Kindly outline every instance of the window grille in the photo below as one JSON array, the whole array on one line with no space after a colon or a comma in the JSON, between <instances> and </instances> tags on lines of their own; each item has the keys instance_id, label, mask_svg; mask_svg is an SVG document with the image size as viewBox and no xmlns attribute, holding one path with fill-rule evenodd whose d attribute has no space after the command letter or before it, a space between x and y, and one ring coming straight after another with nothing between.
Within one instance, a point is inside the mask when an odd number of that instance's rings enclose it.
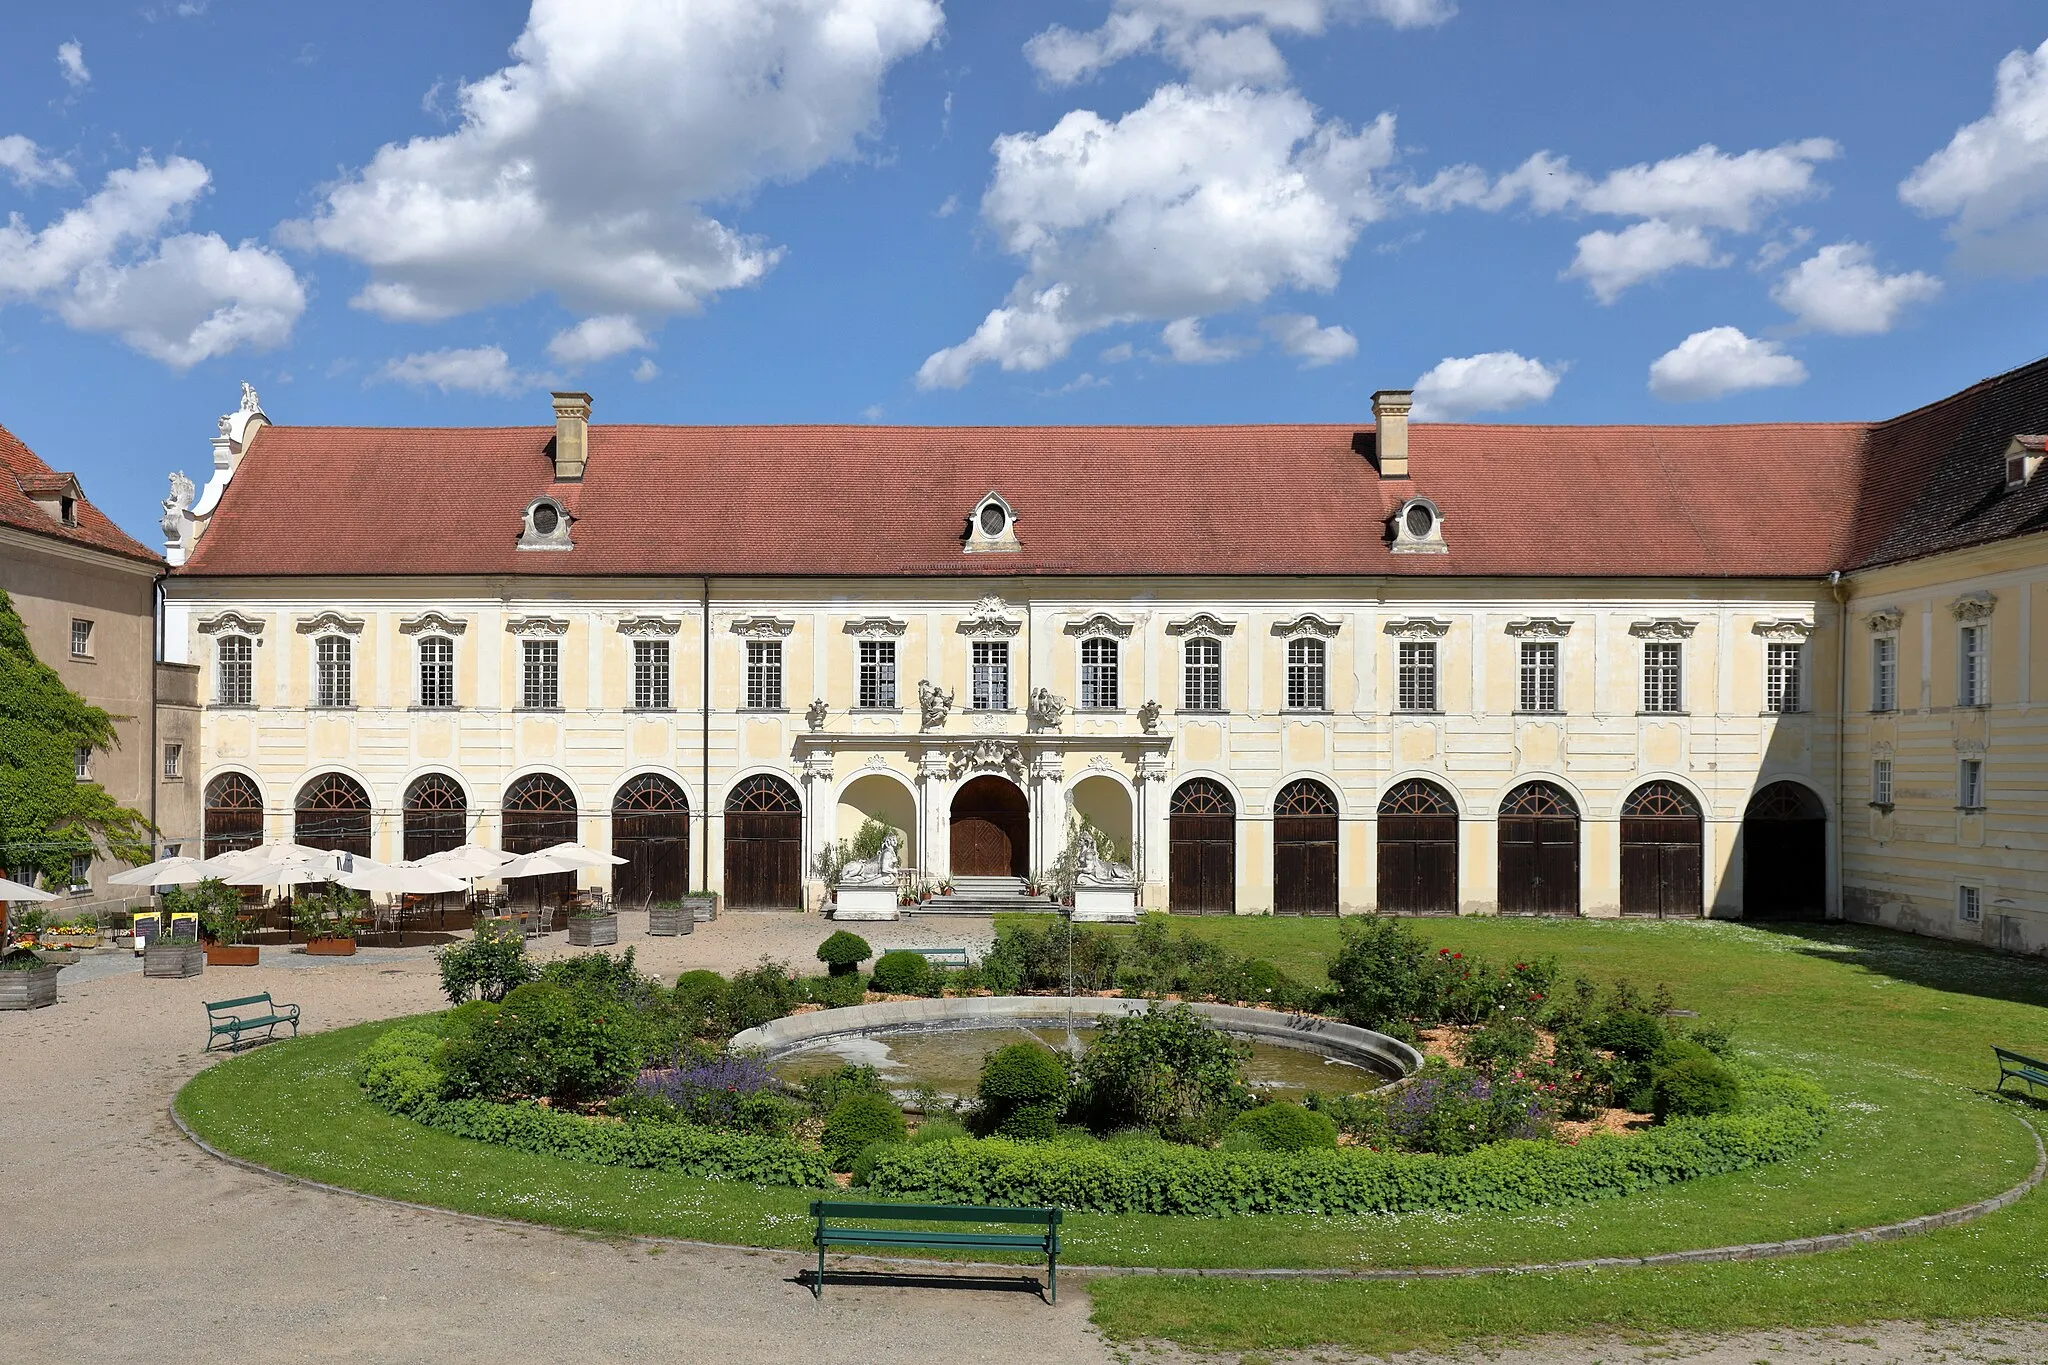
<instances>
[{"instance_id":1,"label":"window grille","mask_svg":"<svg viewBox=\"0 0 2048 1365\"><path fill-rule=\"evenodd\" d=\"M352 672L352 642L343 636L321 636L316 643L316 672L314 705L321 707L348 707L353 705Z\"/></svg>"},{"instance_id":2,"label":"window grille","mask_svg":"<svg viewBox=\"0 0 2048 1365\"><path fill-rule=\"evenodd\" d=\"M1293 710L1323 711L1327 709L1327 675L1325 642L1318 639L1296 639L1289 641L1287 651L1287 707Z\"/></svg>"},{"instance_id":3,"label":"window grille","mask_svg":"<svg viewBox=\"0 0 2048 1365\"><path fill-rule=\"evenodd\" d=\"M1080 706L1084 709L1115 709L1121 704L1118 671L1118 641L1100 637L1083 640L1081 647L1081 669Z\"/></svg>"},{"instance_id":4,"label":"window grille","mask_svg":"<svg viewBox=\"0 0 2048 1365\"><path fill-rule=\"evenodd\" d=\"M977 710L1005 710L1009 708L1010 682L1009 641L975 641L972 650L971 708Z\"/></svg>"},{"instance_id":5,"label":"window grille","mask_svg":"<svg viewBox=\"0 0 2048 1365\"><path fill-rule=\"evenodd\" d=\"M634 640L633 708L644 710L668 710L671 705L670 672L670 641L664 640Z\"/></svg>"},{"instance_id":6,"label":"window grille","mask_svg":"<svg viewBox=\"0 0 2048 1365\"><path fill-rule=\"evenodd\" d=\"M1988 680L1986 672L1986 630L1982 625L1964 625L1960 630L1958 706L1984 706L1988 701Z\"/></svg>"},{"instance_id":7,"label":"window grille","mask_svg":"<svg viewBox=\"0 0 2048 1365\"><path fill-rule=\"evenodd\" d=\"M1682 710L1682 646L1674 642L1647 642L1644 647L1643 662L1643 711L1674 713Z\"/></svg>"},{"instance_id":8,"label":"window grille","mask_svg":"<svg viewBox=\"0 0 2048 1365\"><path fill-rule=\"evenodd\" d=\"M1797 712L1803 710L1800 681L1804 647L1798 642L1774 643L1767 644L1766 706L1769 711L1779 713Z\"/></svg>"},{"instance_id":9,"label":"window grille","mask_svg":"<svg viewBox=\"0 0 2048 1365\"><path fill-rule=\"evenodd\" d=\"M419 705L423 708L452 708L455 704L454 670L454 643L446 637L428 636L418 642Z\"/></svg>"},{"instance_id":10,"label":"window grille","mask_svg":"<svg viewBox=\"0 0 2048 1365\"><path fill-rule=\"evenodd\" d=\"M1893 804L1893 760L1885 758L1873 759L1872 768L1872 804L1888 806Z\"/></svg>"},{"instance_id":11,"label":"window grille","mask_svg":"<svg viewBox=\"0 0 2048 1365\"><path fill-rule=\"evenodd\" d=\"M1520 646L1519 709L1524 712L1554 712L1560 710L1558 644L1553 641L1523 641Z\"/></svg>"},{"instance_id":12,"label":"window grille","mask_svg":"<svg viewBox=\"0 0 2048 1365\"><path fill-rule=\"evenodd\" d=\"M781 640L748 640L747 645L746 676L746 707L758 710L780 710L783 705L782 644ZM664 660L664 677L666 673L666 664Z\"/></svg>"},{"instance_id":13,"label":"window grille","mask_svg":"<svg viewBox=\"0 0 2048 1365\"><path fill-rule=\"evenodd\" d=\"M1982 808L1985 804L1984 795L1983 759L1962 759L1959 766L1958 805L1967 810Z\"/></svg>"},{"instance_id":14,"label":"window grille","mask_svg":"<svg viewBox=\"0 0 2048 1365\"><path fill-rule=\"evenodd\" d=\"M859 707L869 709L896 709L896 643L892 640L864 640L859 643L859 657L857 701Z\"/></svg>"},{"instance_id":15,"label":"window grille","mask_svg":"<svg viewBox=\"0 0 2048 1365\"><path fill-rule=\"evenodd\" d=\"M182 776L182 744L171 743L163 745L163 778L167 780L179 780Z\"/></svg>"},{"instance_id":16,"label":"window grille","mask_svg":"<svg viewBox=\"0 0 2048 1365\"><path fill-rule=\"evenodd\" d=\"M1222 671L1222 648L1219 640L1198 637L1186 640L1184 647L1184 708L1190 710L1221 710L1223 706Z\"/></svg>"},{"instance_id":17,"label":"window grille","mask_svg":"<svg viewBox=\"0 0 2048 1365\"><path fill-rule=\"evenodd\" d=\"M71 654L75 657L89 657L91 653L91 639L93 624L90 620L74 619L71 624Z\"/></svg>"},{"instance_id":18,"label":"window grille","mask_svg":"<svg viewBox=\"0 0 2048 1365\"><path fill-rule=\"evenodd\" d=\"M232 706L252 705L253 691L252 641L246 636L223 636L216 647L216 698L218 704Z\"/></svg>"},{"instance_id":19,"label":"window grille","mask_svg":"<svg viewBox=\"0 0 2048 1365\"><path fill-rule=\"evenodd\" d=\"M74 752L74 770L75 780L81 782L90 781L92 776L92 747L88 745L77 745Z\"/></svg>"},{"instance_id":20,"label":"window grille","mask_svg":"<svg viewBox=\"0 0 2048 1365\"><path fill-rule=\"evenodd\" d=\"M71 857L69 885L72 890L85 890L89 885L90 868L92 859L90 854L78 854Z\"/></svg>"},{"instance_id":21,"label":"window grille","mask_svg":"<svg viewBox=\"0 0 2048 1365\"><path fill-rule=\"evenodd\" d=\"M1971 886L1959 886L1957 892L1957 917L1960 922L1972 924L1981 922L1981 889Z\"/></svg>"},{"instance_id":22,"label":"window grille","mask_svg":"<svg viewBox=\"0 0 2048 1365\"><path fill-rule=\"evenodd\" d=\"M560 704L559 679L559 642L553 639L531 640L523 640L522 696L521 705L524 709L537 710L559 709Z\"/></svg>"},{"instance_id":23,"label":"window grille","mask_svg":"<svg viewBox=\"0 0 2048 1365\"><path fill-rule=\"evenodd\" d=\"M1397 704L1401 711L1432 712L1438 710L1437 683L1437 649L1435 641L1402 641L1399 646Z\"/></svg>"},{"instance_id":24,"label":"window grille","mask_svg":"<svg viewBox=\"0 0 2048 1365\"><path fill-rule=\"evenodd\" d=\"M1875 712L1891 712L1897 707L1897 639L1891 636L1879 636L1872 640L1872 677L1871 710Z\"/></svg>"}]
</instances>

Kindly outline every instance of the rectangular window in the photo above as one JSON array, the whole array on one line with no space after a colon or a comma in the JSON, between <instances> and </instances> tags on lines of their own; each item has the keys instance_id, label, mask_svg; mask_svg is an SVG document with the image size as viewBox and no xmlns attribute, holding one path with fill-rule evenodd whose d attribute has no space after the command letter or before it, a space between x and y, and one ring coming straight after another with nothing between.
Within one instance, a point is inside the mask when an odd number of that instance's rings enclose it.
<instances>
[{"instance_id":1,"label":"rectangular window","mask_svg":"<svg viewBox=\"0 0 2048 1365\"><path fill-rule=\"evenodd\" d=\"M71 656L81 658L91 657L91 647L93 624L90 620L74 619L71 624Z\"/></svg>"},{"instance_id":2,"label":"rectangular window","mask_svg":"<svg viewBox=\"0 0 2048 1365\"><path fill-rule=\"evenodd\" d=\"M168 780L178 780L182 778L182 744L168 743L163 746L163 779Z\"/></svg>"},{"instance_id":3,"label":"rectangular window","mask_svg":"<svg viewBox=\"0 0 2048 1365\"><path fill-rule=\"evenodd\" d=\"M671 708L670 665L670 641L665 639L651 640L640 639L633 642L634 665L633 670L633 708L643 710L666 710ZM749 642L751 659L751 645L763 642Z\"/></svg>"},{"instance_id":4,"label":"rectangular window","mask_svg":"<svg viewBox=\"0 0 2048 1365\"><path fill-rule=\"evenodd\" d=\"M1975 924L1981 922L1981 892L1979 888L1971 886L1959 886L1957 890L1956 913L1959 921L1968 924Z\"/></svg>"},{"instance_id":5,"label":"rectangular window","mask_svg":"<svg viewBox=\"0 0 2048 1365\"><path fill-rule=\"evenodd\" d=\"M747 646L745 689L745 707L758 710L780 710L783 706L783 646L781 640L749 640Z\"/></svg>"},{"instance_id":6,"label":"rectangular window","mask_svg":"<svg viewBox=\"0 0 2048 1365\"><path fill-rule=\"evenodd\" d=\"M1893 760L1886 758L1873 759L1872 770L1872 804L1888 807L1893 804Z\"/></svg>"},{"instance_id":7,"label":"rectangular window","mask_svg":"<svg viewBox=\"0 0 2048 1365\"><path fill-rule=\"evenodd\" d=\"M1986 628L1981 625L1965 625L1960 628L1958 696L1957 704L1961 706L1979 706L1989 704L1989 691L1986 664Z\"/></svg>"},{"instance_id":8,"label":"rectangular window","mask_svg":"<svg viewBox=\"0 0 2048 1365\"><path fill-rule=\"evenodd\" d=\"M975 641L972 647L971 710L1008 710L1010 702L1010 662L1008 641Z\"/></svg>"},{"instance_id":9,"label":"rectangular window","mask_svg":"<svg viewBox=\"0 0 2048 1365\"><path fill-rule=\"evenodd\" d=\"M216 647L216 699L218 704L228 706L250 706L253 699L253 685L252 642L247 636L222 636Z\"/></svg>"},{"instance_id":10,"label":"rectangular window","mask_svg":"<svg viewBox=\"0 0 2048 1365\"><path fill-rule=\"evenodd\" d=\"M896 643L892 640L864 640L859 643L859 659L857 685L857 705L864 709L895 709L897 705L896 680Z\"/></svg>"},{"instance_id":11,"label":"rectangular window","mask_svg":"<svg viewBox=\"0 0 2048 1365\"><path fill-rule=\"evenodd\" d=\"M1984 764L1982 759L1962 759L1959 764L1958 805L1966 810L1982 809L1984 805Z\"/></svg>"},{"instance_id":12,"label":"rectangular window","mask_svg":"<svg viewBox=\"0 0 2048 1365\"><path fill-rule=\"evenodd\" d=\"M1643 708L1644 712L1675 713L1682 711L1682 646L1675 642L1645 642L1643 657Z\"/></svg>"},{"instance_id":13,"label":"rectangular window","mask_svg":"<svg viewBox=\"0 0 2048 1365\"><path fill-rule=\"evenodd\" d=\"M1221 642L1215 639L1198 637L1186 640L1184 647L1184 708L1190 710L1219 711L1223 708L1222 655Z\"/></svg>"},{"instance_id":14,"label":"rectangular window","mask_svg":"<svg viewBox=\"0 0 2048 1365\"><path fill-rule=\"evenodd\" d=\"M1520 647L1520 664L1518 710L1525 712L1557 712L1560 708L1558 670L1559 647L1555 641L1523 641Z\"/></svg>"},{"instance_id":15,"label":"rectangular window","mask_svg":"<svg viewBox=\"0 0 2048 1365\"><path fill-rule=\"evenodd\" d=\"M75 780L79 782L91 781L93 747L86 745L75 746L74 756L75 764Z\"/></svg>"},{"instance_id":16,"label":"rectangular window","mask_svg":"<svg viewBox=\"0 0 2048 1365\"><path fill-rule=\"evenodd\" d=\"M1437 647L1435 641L1402 641L1399 646L1397 704L1401 711L1432 712L1438 711L1437 680Z\"/></svg>"},{"instance_id":17,"label":"rectangular window","mask_svg":"<svg viewBox=\"0 0 2048 1365\"><path fill-rule=\"evenodd\" d=\"M1766 708L1772 713L1794 713L1802 710L1801 675L1804 646L1798 642L1774 643L1767 644Z\"/></svg>"},{"instance_id":18,"label":"rectangular window","mask_svg":"<svg viewBox=\"0 0 2048 1365\"><path fill-rule=\"evenodd\" d=\"M1327 685L1326 644L1320 639L1297 639L1289 641L1287 652L1287 705L1290 710L1322 711L1327 709Z\"/></svg>"},{"instance_id":19,"label":"rectangular window","mask_svg":"<svg viewBox=\"0 0 2048 1365\"><path fill-rule=\"evenodd\" d=\"M1118 641L1099 637L1084 640L1081 645L1080 708L1085 709L1117 709L1120 705L1120 693L1118 663Z\"/></svg>"},{"instance_id":20,"label":"rectangular window","mask_svg":"<svg viewBox=\"0 0 2048 1365\"><path fill-rule=\"evenodd\" d=\"M71 891L81 891L89 889L90 866L92 860L90 854L77 854L71 858L69 884Z\"/></svg>"},{"instance_id":21,"label":"rectangular window","mask_svg":"<svg viewBox=\"0 0 2048 1365\"><path fill-rule=\"evenodd\" d=\"M552 710L560 707L559 678L559 642L553 639L530 639L523 641L523 659L521 707L530 710Z\"/></svg>"},{"instance_id":22,"label":"rectangular window","mask_svg":"<svg viewBox=\"0 0 2048 1365\"><path fill-rule=\"evenodd\" d=\"M353 705L352 673L352 642L343 636L322 636L316 642L316 671L314 704L319 707L349 707Z\"/></svg>"},{"instance_id":23,"label":"rectangular window","mask_svg":"<svg viewBox=\"0 0 2048 1365\"><path fill-rule=\"evenodd\" d=\"M455 706L455 670L453 641L445 637L429 636L421 639L418 645L418 705L423 708L451 708Z\"/></svg>"},{"instance_id":24,"label":"rectangular window","mask_svg":"<svg viewBox=\"0 0 2048 1365\"><path fill-rule=\"evenodd\" d=\"M1876 712L1890 712L1897 708L1897 638L1892 636L1880 636L1872 639L1872 670L1871 711Z\"/></svg>"}]
</instances>

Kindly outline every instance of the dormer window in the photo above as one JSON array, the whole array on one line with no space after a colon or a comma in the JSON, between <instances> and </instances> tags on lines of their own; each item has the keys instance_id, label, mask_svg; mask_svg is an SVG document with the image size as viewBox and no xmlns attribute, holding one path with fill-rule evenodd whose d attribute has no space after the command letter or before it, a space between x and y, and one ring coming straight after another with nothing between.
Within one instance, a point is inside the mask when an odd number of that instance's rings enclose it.
<instances>
[{"instance_id":1,"label":"dormer window","mask_svg":"<svg viewBox=\"0 0 2048 1365\"><path fill-rule=\"evenodd\" d=\"M969 515L963 548L967 552L1016 551L1022 548L1016 532L1017 515L1014 508L998 493L993 490L979 501Z\"/></svg>"},{"instance_id":2,"label":"dormer window","mask_svg":"<svg viewBox=\"0 0 2048 1365\"><path fill-rule=\"evenodd\" d=\"M69 527L77 527L79 524L76 498L67 495L59 498L60 520L63 525Z\"/></svg>"},{"instance_id":3,"label":"dormer window","mask_svg":"<svg viewBox=\"0 0 2048 1365\"><path fill-rule=\"evenodd\" d=\"M1405 501L1390 520L1390 549L1396 553L1445 553L1448 549L1443 536L1443 519L1440 511L1429 498L1417 497Z\"/></svg>"},{"instance_id":4,"label":"dormer window","mask_svg":"<svg viewBox=\"0 0 2048 1365\"><path fill-rule=\"evenodd\" d=\"M574 548L570 533L573 519L560 503L551 498L543 497L534 501L526 509L517 548L524 550L570 550Z\"/></svg>"},{"instance_id":5,"label":"dormer window","mask_svg":"<svg viewBox=\"0 0 2048 1365\"><path fill-rule=\"evenodd\" d=\"M2026 487L2038 471L2048 450L2048 436L2038 435L2015 436L2009 445L2006 458L2005 486L2009 491Z\"/></svg>"}]
</instances>

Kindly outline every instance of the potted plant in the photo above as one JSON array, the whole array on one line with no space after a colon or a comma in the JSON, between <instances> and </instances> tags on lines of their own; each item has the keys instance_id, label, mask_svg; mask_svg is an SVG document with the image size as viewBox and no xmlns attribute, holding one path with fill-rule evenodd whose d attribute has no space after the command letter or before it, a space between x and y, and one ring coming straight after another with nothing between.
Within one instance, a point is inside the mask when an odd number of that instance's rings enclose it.
<instances>
[{"instance_id":1,"label":"potted plant","mask_svg":"<svg viewBox=\"0 0 2048 1365\"><path fill-rule=\"evenodd\" d=\"M681 904L690 909L695 922L709 922L715 920L718 914L719 898L718 893L706 890L687 893L681 899Z\"/></svg>"},{"instance_id":2,"label":"potted plant","mask_svg":"<svg viewBox=\"0 0 2048 1365\"><path fill-rule=\"evenodd\" d=\"M40 945L50 948L87 949L98 946L99 930L96 924L73 921L56 925L42 931L39 937Z\"/></svg>"},{"instance_id":3,"label":"potted plant","mask_svg":"<svg viewBox=\"0 0 2048 1365\"><path fill-rule=\"evenodd\" d=\"M953 881L949 877L940 881L937 888L938 896L950 897L956 893Z\"/></svg>"},{"instance_id":4,"label":"potted plant","mask_svg":"<svg viewBox=\"0 0 2048 1365\"><path fill-rule=\"evenodd\" d=\"M695 914L684 901L669 901L650 905L648 933L652 936L670 936L693 933Z\"/></svg>"},{"instance_id":5,"label":"potted plant","mask_svg":"<svg viewBox=\"0 0 2048 1365\"><path fill-rule=\"evenodd\" d=\"M145 939L144 956L144 977L179 979L197 976L203 973L207 961L202 945L195 941L174 940L166 935Z\"/></svg>"},{"instance_id":6,"label":"potted plant","mask_svg":"<svg viewBox=\"0 0 2048 1365\"><path fill-rule=\"evenodd\" d=\"M0 954L0 1010L24 1010L50 1006L57 1003L57 978L61 967L45 963L35 951L17 948Z\"/></svg>"},{"instance_id":7,"label":"potted plant","mask_svg":"<svg viewBox=\"0 0 2048 1365\"><path fill-rule=\"evenodd\" d=\"M594 947L615 945L618 941L618 918L616 913L592 906L576 910L568 918L568 936L571 947Z\"/></svg>"},{"instance_id":8,"label":"potted plant","mask_svg":"<svg viewBox=\"0 0 2048 1365\"><path fill-rule=\"evenodd\" d=\"M260 950L256 945L241 943L246 926L239 892L218 879L210 878L190 887L175 887L164 895L166 912L193 912L198 916L206 966L259 966Z\"/></svg>"},{"instance_id":9,"label":"potted plant","mask_svg":"<svg viewBox=\"0 0 2048 1365\"><path fill-rule=\"evenodd\" d=\"M334 883L328 883L321 891L295 899L293 906L294 929L306 940L306 950L309 955L328 956L346 956L356 954L362 901L356 894Z\"/></svg>"}]
</instances>

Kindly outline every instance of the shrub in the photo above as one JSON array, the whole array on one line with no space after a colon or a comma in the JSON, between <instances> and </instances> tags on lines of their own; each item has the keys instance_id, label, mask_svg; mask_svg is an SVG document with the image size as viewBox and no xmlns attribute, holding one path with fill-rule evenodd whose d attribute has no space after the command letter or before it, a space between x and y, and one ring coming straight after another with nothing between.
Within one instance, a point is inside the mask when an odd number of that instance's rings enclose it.
<instances>
[{"instance_id":1,"label":"shrub","mask_svg":"<svg viewBox=\"0 0 2048 1365\"><path fill-rule=\"evenodd\" d=\"M753 1058L717 1057L692 1059L676 1067L642 1071L634 1083L634 1093L665 1102L676 1120L711 1128L773 1136L785 1135L795 1124L797 1106L782 1096L780 1082L763 1064Z\"/></svg>"},{"instance_id":2,"label":"shrub","mask_svg":"<svg viewBox=\"0 0 2048 1365\"><path fill-rule=\"evenodd\" d=\"M851 1172L855 1161L872 1143L903 1142L908 1132L902 1112L893 1100L878 1094L852 1094L839 1101L827 1117L821 1137L821 1147L831 1169L836 1172Z\"/></svg>"},{"instance_id":3,"label":"shrub","mask_svg":"<svg viewBox=\"0 0 2048 1365\"><path fill-rule=\"evenodd\" d=\"M530 983L512 990L492 1016L475 1016L474 1026L449 1040L445 1062L451 1093L490 1100L527 1096L575 1105L620 1091L640 1070L649 1041L646 1026L632 1011L613 1001L578 996L550 984Z\"/></svg>"},{"instance_id":4,"label":"shrub","mask_svg":"<svg viewBox=\"0 0 2048 1365\"><path fill-rule=\"evenodd\" d=\"M873 1066L845 1065L835 1071L806 1078L799 1085L804 1098L818 1116L828 1116L844 1099L854 1095L887 1096L877 1071Z\"/></svg>"},{"instance_id":5,"label":"shrub","mask_svg":"<svg viewBox=\"0 0 2048 1365\"><path fill-rule=\"evenodd\" d=\"M570 991L617 1000L640 1010L651 1009L660 997L660 987L653 979L638 971L635 965L635 948L629 947L617 957L601 952L579 954L550 962L541 969L538 979Z\"/></svg>"},{"instance_id":6,"label":"shrub","mask_svg":"<svg viewBox=\"0 0 2048 1365\"><path fill-rule=\"evenodd\" d=\"M757 967L737 974L730 979L721 997L718 1026L728 1036L785 1016L803 999L803 988L785 964L764 959Z\"/></svg>"},{"instance_id":7,"label":"shrub","mask_svg":"<svg viewBox=\"0 0 2048 1365\"><path fill-rule=\"evenodd\" d=\"M1667 1034L1660 1020L1642 1011L1622 1009L1610 1012L1598 1021L1591 1035L1596 1045L1632 1062L1642 1063L1650 1060L1665 1043Z\"/></svg>"},{"instance_id":8,"label":"shrub","mask_svg":"<svg viewBox=\"0 0 2048 1365\"><path fill-rule=\"evenodd\" d=\"M1539 1038L1535 1028L1521 1018L1500 1017L1466 1039L1463 1055L1464 1064L1471 1067L1511 1070L1527 1062L1537 1049Z\"/></svg>"},{"instance_id":9,"label":"shrub","mask_svg":"<svg viewBox=\"0 0 2048 1365\"><path fill-rule=\"evenodd\" d=\"M855 972L859 965L873 955L873 950L866 940L848 931L839 930L827 937L816 949L816 959L826 964L831 975L843 975Z\"/></svg>"},{"instance_id":10,"label":"shrub","mask_svg":"<svg viewBox=\"0 0 2048 1365\"><path fill-rule=\"evenodd\" d=\"M502 1000L508 992L534 979L537 971L526 955L522 939L489 933L480 928L470 941L447 946L437 953L443 991L452 1006L476 998L495 1003Z\"/></svg>"},{"instance_id":11,"label":"shrub","mask_svg":"<svg viewBox=\"0 0 2048 1365\"><path fill-rule=\"evenodd\" d=\"M1337 1147L1338 1125L1331 1117L1285 1101L1276 1101L1255 1107L1238 1116L1230 1126L1229 1133L1250 1139L1256 1150L1272 1152L1294 1152Z\"/></svg>"},{"instance_id":12,"label":"shrub","mask_svg":"<svg viewBox=\"0 0 2048 1365\"><path fill-rule=\"evenodd\" d=\"M718 1030L718 1023L723 1013L727 982L719 973L705 969L682 972L671 992L671 1004L686 1023L691 1033L699 1036Z\"/></svg>"},{"instance_id":13,"label":"shrub","mask_svg":"<svg viewBox=\"0 0 2048 1365\"><path fill-rule=\"evenodd\" d=\"M979 1124L984 1130L1019 1140L1044 1141L1056 1136L1058 1121L1064 1111L1069 1082L1065 1064L1047 1048L1034 1042L1020 1042L999 1048L984 1060L977 1092L980 1102Z\"/></svg>"},{"instance_id":14,"label":"shrub","mask_svg":"<svg viewBox=\"0 0 2048 1365\"><path fill-rule=\"evenodd\" d=\"M847 973L807 978L803 984L809 999L828 1008L840 1008L860 1005L864 1000L868 983L857 973Z\"/></svg>"},{"instance_id":15,"label":"shrub","mask_svg":"<svg viewBox=\"0 0 2048 1365\"><path fill-rule=\"evenodd\" d=\"M1547 1131L1550 1121L1532 1086L1503 1077L1450 1068L1433 1058L1420 1073L1391 1097L1387 1104L1387 1123L1394 1140L1407 1150L1448 1155L1463 1154L1483 1145L1511 1138L1534 1138Z\"/></svg>"},{"instance_id":16,"label":"shrub","mask_svg":"<svg viewBox=\"0 0 2048 1365\"><path fill-rule=\"evenodd\" d=\"M445 1078L439 1061L443 1046L442 1038L422 1027L402 1026L383 1033L365 1050L357 1064L356 1077L372 1102L390 1112L409 1117L424 1106L440 1099Z\"/></svg>"},{"instance_id":17,"label":"shrub","mask_svg":"<svg viewBox=\"0 0 2048 1365\"><path fill-rule=\"evenodd\" d=\"M1155 1005L1146 1014L1107 1019L1079 1065L1078 1083L1089 1124L1099 1133L1134 1126L1148 1128L1175 1142L1207 1142L1250 1100L1238 1074L1250 1048L1207 1026L1185 1003L1166 1008Z\"/></svg>"},{"instance_id":18,"label":"shrub","mask_svg":"<svg viewBox=\"0 0 2048 1365\"><path fill-rule=\"evenodd\" d=\"M209 877L191 886L173 887L164 894L164 909L167 914L189 912L197 914L202 934L211 941L222 944L239 943L243 928L240 892L216 878Z\"/></svg>"},{"instance_id":19,"label":"shrub","mask_svg":"<svg viewBox=\"0 0 2048 1365\"><path fill-rule=\"evenodd\" d=\"M923 954L909 950L893 950L883 954L876 963L870 985L876 992L916 995L928 993L932 977L930 964Z\"/></svg>"},{"instance_id":20,"label":"shrub","mask_svg":"<svg viewBox=\"0 0 2048 1365\"><path fill-rule=\"evenodd\" d=\"M1652 1072L1653 1110L1660 1123L1675 1117L1696 1117L1722 1114L1735 1109L1740 1099L1740 1083L1734 1072L1720 1060L1700 1049L1697 1055L1682 1056L1659 1064Z\"/></svg>"},{"instance_id":21,"label":"shrub","mask_svg":"<svg viewBox=\"0 0 2048 1365\"><path fill-rule=\"evenodd\" d=\"M1403 1031L1407 1021L1422 1014L1430 992L1425 974L1431 969L1429 947L1412 928L1392 918L1371 917L1341 921L1342 944L1328 966L1338 1013L1345 1022L1382 1032Z\"/></svg>"}]
</instances>

